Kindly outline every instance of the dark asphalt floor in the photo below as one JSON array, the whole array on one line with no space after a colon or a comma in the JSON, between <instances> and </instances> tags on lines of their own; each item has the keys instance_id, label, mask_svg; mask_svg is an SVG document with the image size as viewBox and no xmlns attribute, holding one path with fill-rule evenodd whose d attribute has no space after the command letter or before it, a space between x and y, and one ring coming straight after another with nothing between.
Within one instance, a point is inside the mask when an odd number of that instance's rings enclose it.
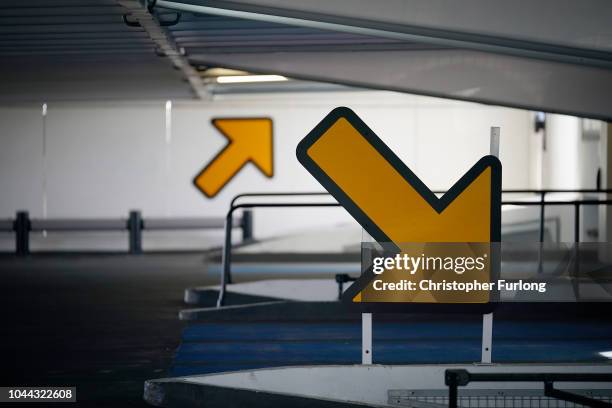
<instances>
[{"instance_id":1,"label":"dark asphalt floor","mask_svg":"<svg viewBox=\"0 0 612 408\"><path fill-rule=\"evenodd\" d=\"M178 312L183 306L183 292L186 287L212 283L217 279L206 278L205 254L175 254L134 256L122 255L39 255L24 259L6 255L0 256L0 305L2 324L0 328L2 375L0 386L76 386L78 403L68 406L97 407L136 407L147 406L142 400L143 382L148 379L166 376L176 349L179 344L183 325L177 318Z\"/></svg>"},{"instance_id":2,"label":"dark asphalt floor","mask_svg":"<svg viewBox=\"0 0 612 408\"><path fill-rule=\"evenodd\" d=\"M65 404L71 407L145 407L142 397L144 380L168 376L185 327L178 319L178 311L185 307L183 300L184 289L188 287L215 284L219 277L207 275L205 254L186 253L182 254L112 255L36 255L22 259L11 255L0 255L0 386L77 386L77 404ZM573 314L560 309L547 310L542 318L552 318L563 321L588 317L596 329L603 325L611 328L612 304L586 306L588 310L577 309ZM536 318L533 309L507 311L506 316ZM205 335L218 335L217 330L205 330ZM496 316L504 317L503 310L496 310ZM15 406L21 407L30 406L21 402ZM609 340L606 333L602 340Z\"/></svg>"}]
</instances>

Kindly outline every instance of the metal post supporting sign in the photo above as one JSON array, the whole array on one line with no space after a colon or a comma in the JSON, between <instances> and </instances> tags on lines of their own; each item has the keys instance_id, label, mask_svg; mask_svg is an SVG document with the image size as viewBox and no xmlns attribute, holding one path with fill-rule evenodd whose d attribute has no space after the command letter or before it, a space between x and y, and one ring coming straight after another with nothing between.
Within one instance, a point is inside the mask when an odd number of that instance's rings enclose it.
<instances>
[{"instance_id":1,"label":"metal post supporting sign","mask_svg":"<svg viewBox=\"0 0 612 408\"><path fill-rule=\"evenodd\" d=\"M492 340L493 318L493 313L488 313L483 315L483 325L481 355L481 364L490 364L492 361ZM499 157L500 133L500 127L491 127L490 136L490 155L497 157Z\"/></svg>"},{"instance_id":2,"label":"metal post supporting sign","mask_svg":"<svg viewBox=\"0 0 612 408\"><path fill-rule=\"evenodd\" d=\"M491 154L479 159L441 198L435 195L354 112L347 108L336 108L325 117L297 146L297 159L361 225L364 229L383 249L384 256L406 257L409 253L422 255L441 248L450 243L455 254L465 251L478 252L489 261L477 273L448 275L452 279L478 279L487 283L499 269L498 260L488 243L500 241L501 213L501 164L497 156L499 148L499 128L491 128ZM490 362L490 337L492 322L492 295L487 291L466 295L440 294L428 289L411 289L410 285L426 276L422 270L407 274L396 267L375 272L371 266L343 294L342 300L362 310L362 362L370 365L372 361L372 312L445 311L453 309L483 313L483 362ZM443 278L445 274L454 274L455 270L445 271L438 267L433 272L435 278ZM408 282L405 289L379 289L383 287L391 288L399 282Z\"/></svg>"},{"instance_id":3,"label":"metal post supporting sign","mask_svg":"<svg viewBox=\"0 0 612 408\"><path fill-rule=\"evenodd\" d=\"M371 364L373 360L372 351L372 313L363 313L362 316L362 364L366 365Z\"/></svg>"}]
</instances>

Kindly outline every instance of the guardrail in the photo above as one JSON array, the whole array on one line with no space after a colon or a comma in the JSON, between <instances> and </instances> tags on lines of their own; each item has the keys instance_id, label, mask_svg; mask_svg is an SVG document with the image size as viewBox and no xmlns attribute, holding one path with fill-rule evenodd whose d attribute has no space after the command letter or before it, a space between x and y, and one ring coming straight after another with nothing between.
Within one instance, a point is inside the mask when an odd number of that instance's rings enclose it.
<instances>
[{"instance_id":1,"label":"guardrail","mask_svg":"<svg viewBox=\"0 0 612 408\"><path fill-rule=\"evenodd\" d=\"M254 208L274 208L317 207L337 207L341 205L327 192L278 192L274 193L245 193L237 195L232 199L226 218L226 226L232 224L234 212L239 209L250 212ZM534 201L512 200L502 200L501 205L540 206L539 227L539 242L544 242L545 218L545 206L574 206L574 242L580 242L580 206L589 206L612 205L612 200L607 199L595 200L591 199L585 200L566 200L546 201L546 195L560 193L603 194L612 194L612 189L546 189L542 190L528 189L509 189L502 190L502 194L536 194L540 200ZM219 296L217 302L217 307L222 307L224 303L227 284L232 284L231 264L232 254L232 229L225 228L225 240L222 255L222 269ZM244 203L236 203L241 199L246 198L311 197L315 196L332 198L333 202L306 202ZM540 258L538 270L542 269L542 262ZM444 191L432 191L438 194L446 193Z\"/></svg>"},{"instance_id":2,"label":"guardrail","mask_svg":"<svg viewBox=\"0 0 612 408\"><path fill-rule=\"evenodd\" d=\"M47 231L70 232L95 231L127 231L129 235L129 254L142 254L142 235L144 230L184 230L207 229L221 229L226 228L225 219L221 217L177 218L143 218L140 211L135 210L130 212L127 219L42 219L30 218L28 211L18 211L14 220L6 219L0 221L0 231L9 232L15 231L15 253L20 256L24 256L30 254L30 233ZM245 242L253 239L253 219L251 210L244 210L240 218L232 219L229 225L230 229L238 228L242 229L242 238Z\"/></svg>"},{"instance_id":3,"label":"guardrail","mask_svg":"<svg viewBox=\"0 0 612 408\"><path fill-rule=\"evenodd\" d=\"M612 407L611 403L579 394L554 388L554 382L605 382L612 383L612 374L602 373L471 373L464 369L447 369L445 372L445 384L448 388L449 401L448 408L458 408L458 386L466 386L471 382L541 382L544 386L544 396L590 407Z\"/></svg>"}]
</instances>

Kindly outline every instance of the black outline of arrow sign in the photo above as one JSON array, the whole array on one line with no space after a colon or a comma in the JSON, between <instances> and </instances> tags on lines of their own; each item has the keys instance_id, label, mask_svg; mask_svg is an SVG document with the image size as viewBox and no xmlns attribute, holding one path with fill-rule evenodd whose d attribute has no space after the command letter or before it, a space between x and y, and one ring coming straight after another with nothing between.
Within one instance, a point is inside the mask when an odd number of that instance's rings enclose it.
<instances>
[{"instance_id":1,"label":"black outline of arrow sign","mask_svg":"<svg viewBox=\"0 0 612 408\"><path fill-rule=\"evenodd\" d=\"M467 171L442 197L438 198L368 126L348 107L339 107L332 110L297 146L296 153L298 160L319 182L360 224L376 241L384 244L392 241L308 155L307 150L341 118L346 119L393 167L419 194L436 212L441 213L487 168L491 167L491 203L490 242L501 242L501 181L502 167L498 158L491 155L484 156ZM492 303L484 304L398 303L352 302L353 297L358 293L370 282L374 275L370 268L343 294L343 302L358 307L363 311L374 312L430 311L455 312L471 312L486 313L492 309ZM499 253L493 245L491 252L492 277L497 275L499 266Z\"/></svg>"},{"instance_id":2,"label":"black outline of arrow sign","mask_svg":"<svg viewBox=\"0 0 612 408\"><path fill-rule=\"evenodd\" d=\"M222 117L211 119L211 123L219 133L221 133L226 139L228 141L206 165L206 166L199 171L196 176L193 177L192 182L196 189L209 199L212 199L217 196L250 161L266 178L274 178L274 130L272 117ZM257 164L250 159L245 160L243 164L231 174L214 195L207 194L206 191L198 186L197 179L211 167L229 148L235 142L231 140L227 133L220 128L217 123L219 121L223 121L226 120L238 121L249 120L266 120L270 122L271 130L270 154L272 162L271 169L271 174L267 175L265 171Z\"/></svg>"}]
</instances>

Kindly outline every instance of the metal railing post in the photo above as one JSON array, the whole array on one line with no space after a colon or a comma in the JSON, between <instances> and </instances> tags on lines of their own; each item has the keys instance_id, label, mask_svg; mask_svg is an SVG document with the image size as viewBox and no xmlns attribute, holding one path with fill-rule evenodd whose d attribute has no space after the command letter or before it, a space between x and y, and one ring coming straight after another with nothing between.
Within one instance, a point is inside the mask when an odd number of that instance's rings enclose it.
<instances>
[{"instance_id":1,"label":"metal railing post","mask_svg":"<svg viewBox=\"0 0 612 408\"><path fill-rule=\"evenodd\" d=\"M462 375L466 375L460 370L455 370L447 369L445 372L445 385L448 386L448 392L449 390L448 399L449 397L448 404L449 408L458 408L458 388L460 384Z\"/></svg>"},{"instance_id":2,"label":"metal railing post","mask_svg":"<svg viewBox=\"0 0 612 408\"><path fill-rule=\"evenodd\" d=\"M128 222L127 226L129 233L129 254L138 254L142 253L142 229L143 225L141 211L133 210L129 212Z\"/></svg>"},{"instance_id":3,"label":"metal railing post","mask_svg":"<svg viewBox=\"0 0 612 408\"><path fill-rule=\"evenodd\" d=\"M243 242L247 242L253 240L253 215L252 210L244 210L242 214L242 220L241 224L242 232L242 236Z\"/></svg>"},{"instance_id":4,"label":"metal railing post","mask_svg":"<svg viewBox=\"0 0 612 408\"><path fill-rule=\"evenodd\" d=\"M575 208L574 232L574 240L576 243L580 242L580 202L576 201L574 204Z\"/></svg>"},{"instance_id":5,"label":"metal railing post","mask_svg":"<svg viewBox=\"0 0 612 408\"><path fill-rule=\"evenodd\" d=\"M539 242L544 242L545 220L545 198L546 192L542 190L540 200L541 204L540 209L540 221L539 238Z\"/></svg>"},{"instance_id":6,"label":"metal railing post","mask_svg":"<svg viewBox=\"0 0 612 408\"><path fill-rule=\"evenodd\" d=\"M17 256L25 256L29 254L29 236L31 225L28 211L18 211L16 214L16 218L14 222L15 240L16 244L15 248Z\"/></svg>"},{"instance_id":7,"label":"metal railing post","mask_svg":"<svg viewBox=\"0 0 612 408\"><path fill-rule=\"evenodd\" d=\"M574 205L575 209L574 230L575 254L573 274L574 274L573 285L574 294L577 302L580 298L580 269L581 257L579 244L580 240L580 203L575 201Z\"/></svg>"},{"instance_id":8,"label":"metal railing post","mask_svg":"<svg viewBox=\"0 0 612 408\"><path fill-rule=\"evenodd\" d=\"M543 247L545 227L545 198L546 192L542 190L540 200L540 208L539 239L538 264L538 273L543 273Z\"/></svg>"},{"instance_id":9,"label":"metal railing post","mask_svg":"<svg viewBox=\"0 0 612 408\"><path fill-rule=\"evenodd\" d=\"M227 214L225 224L225 240L222 253L222 276L217 303L217 308L224 306L226 287L227 285L232 283L230 267L231 263L232 228L234 207L232 207Z\"/></svg>"}]
</instances>

